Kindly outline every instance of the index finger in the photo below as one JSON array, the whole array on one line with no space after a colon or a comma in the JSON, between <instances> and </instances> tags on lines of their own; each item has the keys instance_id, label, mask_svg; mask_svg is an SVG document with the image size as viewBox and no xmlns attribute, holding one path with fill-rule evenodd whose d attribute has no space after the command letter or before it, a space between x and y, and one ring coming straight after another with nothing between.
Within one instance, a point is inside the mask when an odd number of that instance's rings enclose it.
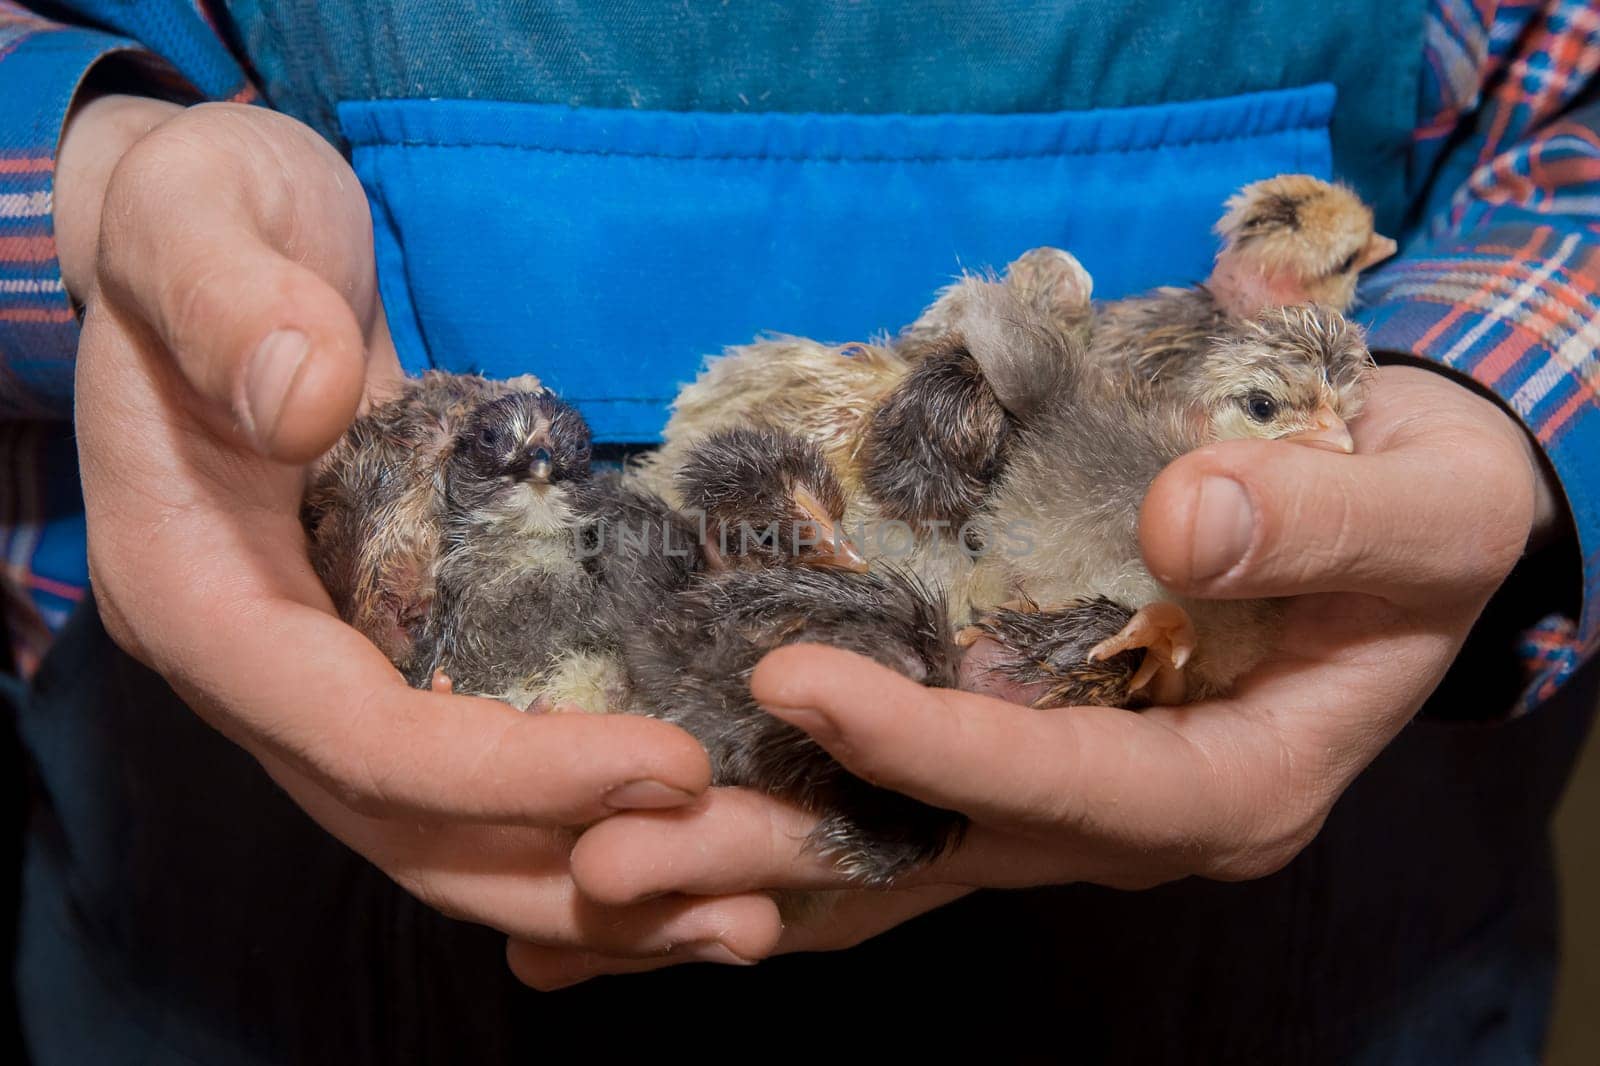
<instances>
[{"instance_id":1,"label":"index finger","mask_svg":"<svg viewBox=\"0 0 1600 1066\"><path fill-rule=\"evenodd\" d=\"M206 717L249 749L267 748L290 761L358 813L380 817L420 817L550 826L585 824L620 809L667 807L689 802L711 782L708 756L690 735L667 723L630 715L528 714L494 700L423 692L408 687L376 648L332 615L292 601L268 599L239 612L238 623L213 631L213 639L233 647L224 667L184 673L186 697L202 708L216 701L230 712Z\"/></svg>"},{"instance_id":2,"label":"index finger","mask_svg":"<svg viewBox=\"0 0 1600 1066\"><path fill-rule=\"evenodd\" d=\"M1078 707L1042 711L971 693L923 687L865 658L831 648L797 645L769 653L752 675L751 690L764 709L806 731L856 776L939 807L961 811L976 821L1059 833L1063 828L1130 840L1209 832L1220 817L1211 761L1184 735L1158 719L1114 708Z\"/></svg>"}]
</instances>

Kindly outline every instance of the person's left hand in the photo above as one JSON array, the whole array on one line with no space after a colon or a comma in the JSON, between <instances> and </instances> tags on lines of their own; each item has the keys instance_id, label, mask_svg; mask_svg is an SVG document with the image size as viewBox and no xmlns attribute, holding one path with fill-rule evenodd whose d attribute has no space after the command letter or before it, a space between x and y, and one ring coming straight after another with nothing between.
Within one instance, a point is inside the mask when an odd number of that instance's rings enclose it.
<instances>
[{"instance_id":1,"label":"person's left hand","mask_svg":"<svg viewBox=\"0 0 1600 1066\"><path fill-rule=\"evenodd\" d=\"M1261 877L1282 867L1315 836L1336 799L1421 705L1448 669L1479 612L1522 553L1534 529L1551 524L1556 509L1531 441L1502 409L1440 374L1417 368L1382 369L1367 414L1353 427L1359 451L1352 457L1276 442L1232 441L1185 456L1156 479L1145 501L1140 532L1147 563L1166 586L1184 594L1222 598L1291 596L1278 650L1226 699L1136 713L1097 706L1039 711L964 692L925 689L866 659L831 648L796 646L770 653L753 676L752 689L765 708L811 734L853 772L872 782L969 815L973 825L963 845L894 892L849 891L820 920L787 928L778 951L846 947L974 888L1081 881L1135 889L1190 875L1227 880ZM812 820L793 806L740 789L714 789L700 803L676 811L619 814L588 830L572 854L572 872L582 892L599 903L624 904L670 891L717 895L761 888L840 888L838 875L801 847ZM528 983L551 988L600 973L662 965L668 960L620 960L513 943L512 968Z\"/></svg>"}]
</instances>

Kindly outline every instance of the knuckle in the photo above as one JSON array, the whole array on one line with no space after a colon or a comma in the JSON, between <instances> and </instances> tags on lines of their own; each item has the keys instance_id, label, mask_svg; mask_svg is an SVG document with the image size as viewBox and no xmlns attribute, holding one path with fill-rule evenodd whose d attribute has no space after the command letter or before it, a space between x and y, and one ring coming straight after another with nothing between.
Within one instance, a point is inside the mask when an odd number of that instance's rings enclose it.
<instances>
[{"instance_id":1,"label":"knuckle","mask_svg":"<svg viewBox=\"0 0 1600 1066\"><path fill-rule=\"evenodd\" d=\"M216 335L219 325L232 311L231 302L224 297L216 283L234 270L233 265L214 261L206 257L197 257L175 266L157 281L156 306L148 310L176 355L183 358L203 349L205 340ZM214 383L207 372L202 380L195 383L203 387Z\"/></svg>"},{"instance_id":2,"label":"knuckle","mask_svg":"<svg viewBox=\"0 0 1600 1066\"><path fill-rule=\"evenodd\" d=\"M644 891L630 864L617 858L616 851L602 838L590 839L596 831L592 830L576 844L569 858L569 872L580 892L594 902L606 905L622 905L635 902Z\"/></svg>"}]
</instances>

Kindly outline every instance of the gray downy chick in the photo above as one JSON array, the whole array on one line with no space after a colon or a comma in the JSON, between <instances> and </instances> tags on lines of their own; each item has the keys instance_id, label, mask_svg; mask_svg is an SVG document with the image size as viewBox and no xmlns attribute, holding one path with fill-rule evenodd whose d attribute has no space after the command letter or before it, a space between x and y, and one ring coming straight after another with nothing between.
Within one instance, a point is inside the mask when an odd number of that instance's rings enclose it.
<instances>
[{"instance_id":1,"label":"gray downy chick","mask_svg":"<svg viewBox=\"0 0 1600 1066\"><path fill-rule=\"evenodd\" d=\"M584 540L586 513L579 503L590 476L590 435L583 418L548 390L515 393L479 405L456 432L443 462L443 522L432 609L419 637L414 685L440 671L460 692L497 698L525 708L551 693L554 670L565 654L592 641L597 579L586 563Z\"/></svg>"},{"instance_id":2,"label":"gray downy chick","mask_svg":"<svg viewBox=\"0 0 1600 1066\"><path fill-rule=\"evenodd\" d=\"M1278 617L1275 601L1173 600L1142 562L1137 536L1138 513L1149 484L1170 461L1207 443L1232 438L1280 439L1325 437L1336 430L1349 450L1344 421L1360 411L1374 366L1358 329L1333 310L1311 306L1270 309L1209 341L1196 387L1176 392L1132 381L1107 391L1088 347L1003 286L975 283L961 327L990 384L1019 424L987 512L991 539L1024 546L987 553L979 566L1001 572L987 587L1006 587L1005 599L1021 598L1050 610L1102 597L1135 612L1119 634L1094 646L1088 658L1099 661L1136 648L1146 653L1130 688L1136 692L1148 684L1157 702L1181 702L1224 692L1274 644Z\"/></svg>"},{"instance_id":3,"label":"gray downy chick","mask_svg":"<svg viewBox=\"0 0 1600 1066\"><path fill-rule=\"evenodd\" d=\"M767 651L794 643L823 643L862 654L922 684L945 687L956 684L958 657L939 596L892 568L865 572L842 565L843 546L818 555L807 545L826 538L792 525L820 503L823 525L838 523L839 487L814 447L783 434L743 430L706 437L680 475L684 497L705 506L709 530L776 528L774 537L731 537L715 548L716 565L694 576L662 609L637 623L623 649L638 710L678 724L700 740L711 756L715 784L754 788L792 800L821 817L808 844L861 884L886 885L911 868L935 858L958 839L965 823L961 815L931 807L855 778L804 733L761 710L748 691L751 672Z\"/></svg>"},{"instance_id":4,"label":"gray downy chick","mask_svg":"<svg viewBox=\"0 0 1600 1066\"><path fill-rule=\"evenodd\" d=\"M733 565L809 565L860 571L866 568L863 557L841 528L847 505L843 488L818 447L794 435L774 430L734 428L705 437L686 457L674 478L686 512L704 520L704 552L717 568Z\"/></svg>"}]
</instances>

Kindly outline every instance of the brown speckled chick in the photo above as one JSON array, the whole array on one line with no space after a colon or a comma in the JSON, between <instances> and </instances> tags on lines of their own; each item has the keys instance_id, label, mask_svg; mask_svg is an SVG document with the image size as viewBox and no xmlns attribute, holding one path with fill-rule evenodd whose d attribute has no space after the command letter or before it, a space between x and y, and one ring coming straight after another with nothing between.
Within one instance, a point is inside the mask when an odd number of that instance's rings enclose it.
<instances>
[{"instance_id":1,"label":"brown speckled chick","mask_svg":"<svg viewBox=\"0 0 1600 1066\"><path fill-rule=\"evenodd\" d=\"M859 468L863 429L872 413L910 368L905 359L887 345L870 343L829 344L801 337L777 336L734 347L708 361L703 372L676 397L661 448L641 461L637 473L650 487L669 499L675 499L674 476L697 443L709 433L741 427L777 430L813 443L834 468L848 494L859 490Z\"/></svg>"},{"instance_id":2,"label":"brown speckled chick","mask_svg":"<svg viewBox=\"0 0 1600 1066\"><path fill-rule=\"evenodd\" d=\"M1374 232L1372 211L1348 188L1303 175L1285 175L1248 185L1228 201L1226 213L1215 227L1223 242L1212 273L1204 284L1187 288L1162 288L1146 294L1104 304L1094 309L1092 342L1096 360L1114 371L1161 384L1171 382L1184 388L1198 372L1210 339L1226 331L1231 323L1277 306L1316 305L1344 312L1352 306L1358 273L1394 253L1395 242Z\"/></svg>"},{"instance_id":3,"label":"brown speckled chick","mask_svg":"<svg viewBox=\"0 0 1600 1066\"><path fill-rule=\"evenodd\" d=\"M1005 589L999 599L1021 599L1052 610L1075 611L1099 597L1136 610L1118 634L1097 644L1089 657L1099 661L1135 648L1146 651L1131 690L1153 682L1152 696L1165 703L1222 693L1273 643L1278 610L1268 601L1172 601L1144 566L1137 541L1138 511L1151 480L1173 459L1208 442L1232 438L1284 439L1315 431L1327 411L1342 421L1359 412L1373 365L1358 329L1333 310L1313 306L1269 309L1209 342L1195 388L1175 392L1127 381L1119 391L1107 392L1092 353L1076 338L1000 285L974 282L961 328L994 391L1019 420L1006 463L989 503L988 539L997 549L986 554L979 568L999 575L983 587ZM1065 623L1081 628L1081 617Z\"/></svg>"},{"instance_id":4,"label":"brown speckled chick","mask_svg":"<svg viewBox=\"0 0 1600 1066\"><path fill-rule=\"evenodd\" d=\"M710 435L695 448L679 476L683 498L704 508L713 539L738 529L770 530L771 536L728 535L714 551L719 561L630 627L624 651L636 709L680 725L703 743L711 757L715 784L755 788L793 800L822 818L808 843L861 884L883 885L942 852L958 837L965 822L959 815L929 807L853 777L804 733L761 710L748 691L751 671L769 650L796 642L824 643L863 654L925 685L954 686L958 658L939 598L897 570L862 571L850 565L848 543L828 544L837 528L840 488L814 446L774 431L740 430Z\"/></svg>"},{"instance_id":5,"label":"brown speckled chick","mask_svg":"<svg viewBox=\"0 0 1600 1066\"><path fill-rule=\"evenodd\" d=\"M484 402L541 387L531 375L501 382L476 376L432 372L402 384L399 394L365 413L313 468L302 510L311 560L342 617L370 639L411 678L417 675L415 642L431 608L444 509L443 461L464 421Z\"/></svg>"}]
</instances>

